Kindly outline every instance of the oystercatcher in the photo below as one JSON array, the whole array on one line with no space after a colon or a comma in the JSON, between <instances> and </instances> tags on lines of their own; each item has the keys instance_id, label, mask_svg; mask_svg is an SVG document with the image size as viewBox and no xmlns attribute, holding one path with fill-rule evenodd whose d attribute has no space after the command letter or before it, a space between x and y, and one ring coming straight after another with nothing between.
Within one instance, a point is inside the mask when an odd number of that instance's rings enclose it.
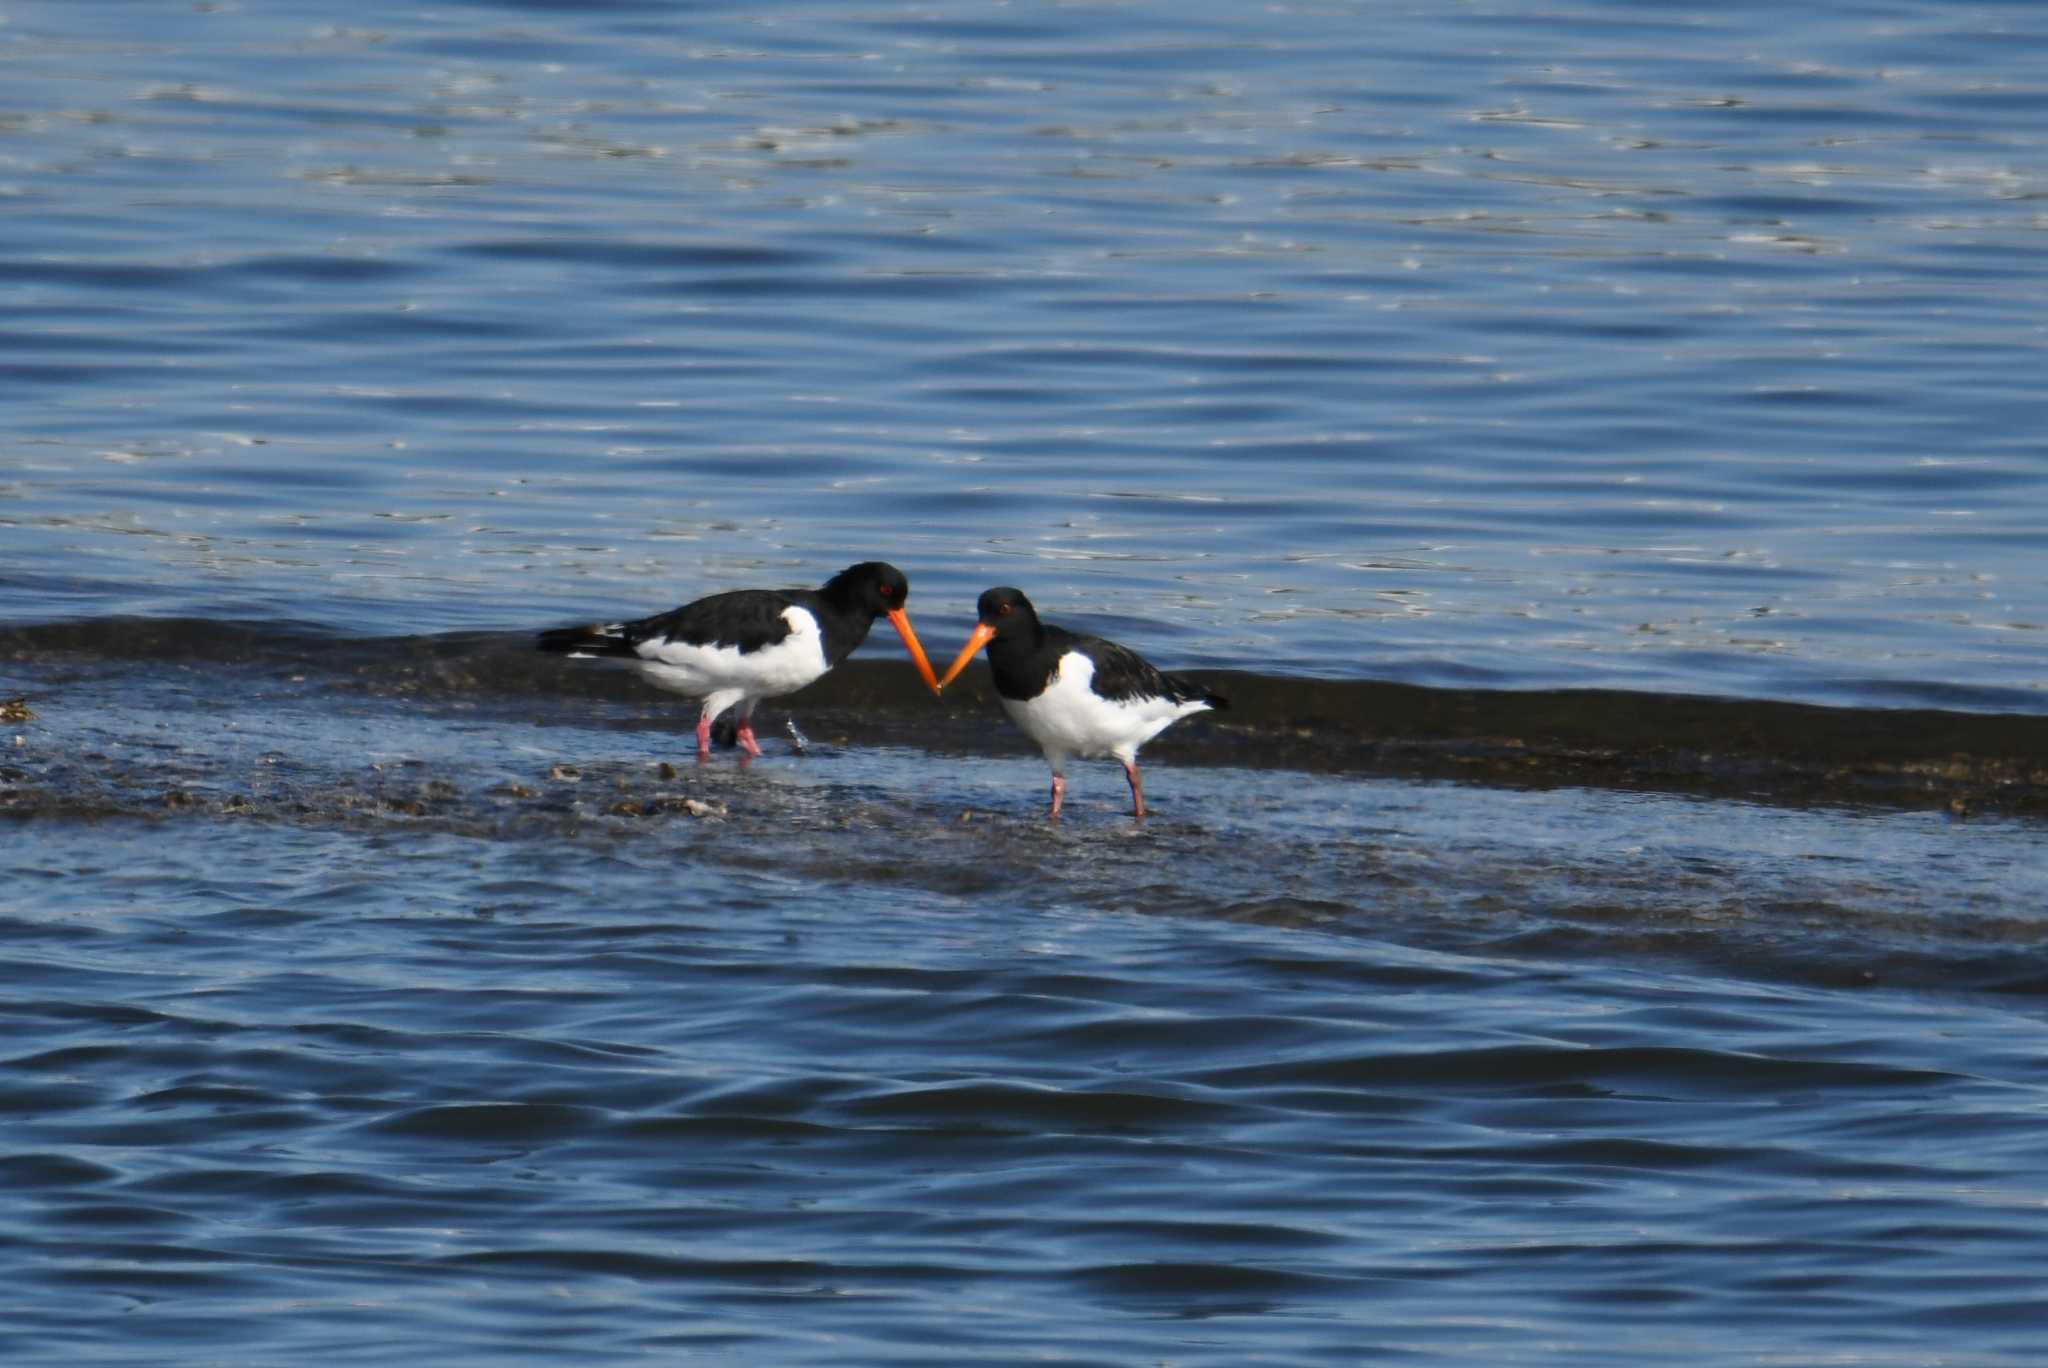
<instances>
[{"instance_id":1,"label":"oystercatcher","mask_svg":"<svg viewBox=\"0 0 2048 1368\"><path fill-rule=\"evenodd\" d=\"M983 593L977 603L978 623L962 651L938 683L940 690L955 679L979 650L986 646L997 693L1006 713L1042 748L1052 772L1050 817L1059 817L1063 801L1065 763L1070 756L1114 756L1124 767L1138 820L1147 813L1135 755L1139 747L1176 720L1201 711L1228 707L1228 700L1185 678L1164 674L1125 646L1041 622L1028 598L1017 588L997 587Z\"/></svg>"},{"instance_id":2,"label":"oystercatcher","mask_svg":"<svg viewBox=\"0 0 2048 1368\"><path fill-rule=\"evenodd\" d=\"M622 658L656 686L704 700L696 731L700 760L709 754L712 722L725 711L737 707L737 741L751 757L762 754L750 722L757 701L788 694L820 678L864 641L877 617L886 616L899 635L928 687L938 690L934 672L903 608L910 586L901 571L883 562L862 562L835 575L818 590L737 590L711 595L661 614L633 621L556 629L539 634L538 649L575 658Z\"/></svg>"}]
</instances>

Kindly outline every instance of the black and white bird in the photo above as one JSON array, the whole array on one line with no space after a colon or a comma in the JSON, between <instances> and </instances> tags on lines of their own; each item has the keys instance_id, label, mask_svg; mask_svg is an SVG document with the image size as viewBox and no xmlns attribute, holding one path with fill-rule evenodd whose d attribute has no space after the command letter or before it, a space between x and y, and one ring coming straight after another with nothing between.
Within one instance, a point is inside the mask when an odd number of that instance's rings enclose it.
<instances>
[{"instance_id":1,"label":"black and white bird","mask_svg":"<svg viewBox=\"0 0 2048 1368\"><path fill-rule=\"evenodd\" d=\"M848 567L816 590L736 590L708 596L662 614L632 621L555 629L539 634L538 649L575 658L613 658L627 662L655 686L704 700L696 731L700 760L709 754L713 721L729 709L736 709L737 741L751 757L762 754L750 722L757 701L791 693L815 681L847 657L867 637L876 618L886 616L900 636L927 686L938 692L934 672L903 608L910 589L904 573L884 562L864 562Z\"/></svg>"},{"instance_id":2,"label":"black and white bird","mask_svg":"<svg viewBox=\"0 0 2048 1368\"><path fill-rule=\"evenodd\" d=\"M1069 757L1113 756L1124 765L1136 818L1143 820L1146 810L1136 755L1139 747L1175 721L1201 711L1228 707L1228 700L1187 679L1165 674L1123 645L1041 622L1028 598L1014 587L988 589L977 602L978 622L966 645L937 685L941 690L961 673L977 652L986 647L999 700L1011 719L1042 748L1052 772L1050 817L1060 816L1065 790L1065 765Z\"/></svg>"}]
</instances>

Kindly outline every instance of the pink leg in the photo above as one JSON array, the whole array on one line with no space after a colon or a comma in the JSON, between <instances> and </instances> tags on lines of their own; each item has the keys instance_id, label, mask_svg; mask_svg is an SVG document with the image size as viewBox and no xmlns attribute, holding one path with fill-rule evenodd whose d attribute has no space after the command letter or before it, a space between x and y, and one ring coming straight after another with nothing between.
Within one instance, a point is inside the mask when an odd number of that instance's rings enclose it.
<instances>
[{"instance_id":1,"label":"pink leg","mask_svg":"<svg viewBox=\"0 0 2048 1368\"><path fill-rule=\"evenodd\" d=\"M702 764L708 760L711 749L711 736L712 718L710 712L707 710L702 713L696 729L698 756L698 762Z\"/></svg>"},{"instance_id":2,"label":"pink leg","mask_svg":"<svg viewBox=\"0 0 2048 1368\"><path fill-rule=\"evenodd\" d=\"M741 701L735 716L736 728L735 739L745 755L750 758L759 758L762 752L751 724L753 705L752 701Z\"/></svg>"},{"instance_id":3,"label":"pink leg","mask_svg":"<svg viewBox=\"0 0 2048 1368\"><path fill-rule=\"evenodd\" d=\"M1126 761L1124 765L1134 804L1134 819L1142 821L1146 815L1141 778L1134 762Z\"/></svg>"},{"instance_id":4,"label":"pink leg","mask_svg":"<svg viewBox=\"0 0 2048 1368\"><path fill-rule=\"evenodd\" d=\"M1055 819L1060 817L1065 787L1065 781L1062 775L1056 773L1052 776L1050 817Z\"/></svg>"}]
</instances>

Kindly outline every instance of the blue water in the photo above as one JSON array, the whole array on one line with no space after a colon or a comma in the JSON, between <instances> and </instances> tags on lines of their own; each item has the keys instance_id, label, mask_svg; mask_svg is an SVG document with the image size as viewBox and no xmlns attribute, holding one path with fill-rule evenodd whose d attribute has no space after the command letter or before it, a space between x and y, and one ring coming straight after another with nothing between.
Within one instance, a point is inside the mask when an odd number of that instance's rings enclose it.
<instances>
[{"instance_id":1,"label":"blue water","mask_svg":"<svg viewBox=\"0 0 2048 1368\"><path fill-rule=\"evenodd\" d=\"M1113 819L1114 793L1084 794L1062 830L982 805L1024 779L1023 763L944 765L904 751L721 768L693 782L713 812L658 823L604 817L610 794L648 768L616 733L425 724L402 707L366 706L365 799L353 820L148 816L19 823L8 834L0 956L11 985L0 1066L0 1260L10 1288L0 1350L9 1362L376 1362L397 1342L437 1363L704 1360L723 1363L1346 1363L1413 1359L1548 1364L2038 1362L2048 1329L2038 1294L2048 1086L2038 828L1565 791L1546 793L1172 770L1170 807L1141 833ZM310 795L323 759L303 717L242 718L232 747ZM523 771L542 795L459 802L423 777L484 734L498 741L477 788ZM81 743L113 749L145 718L110 702ZM532 757L567 751L583 761L573 778L538 780ZM411 793L451 820L380 815Z\"/></svg>"},{"instance_id":2,"label":"blue water","mask_svg":"<svg viewBox=\"0 0 2048 1368\"><path fill-rule=\"evenodd\" d=\"M77 626L0 649L0 795L0 1358L9 1363L750 1363L2037 1365L2048 1357L2042 840L2038 817L1739 795L1315 773L1147 751L1152 822L1134 827L1113 765L1076 770L1064 824L1043 823L1044 765L991 714L987 746L877 742L852 724L692 771L675 701L573 697L377 671L360 662L417 634L507 632L648 611L732 585L814 583L856 558L902 565L926 645L948 656L989 584L1022 585L1050 619L1111 632L1172 668L1504 690L1593 687L1847 708L2043 712L2048 504L2048 27L2034 3L1106 4L209 3L19 0L0 19L0 622ZM121 645L135 617L278 630L262 659ZM312 644L371 642L340 664Z\"/></svg>"},{"instance_id":3,"label":"blue water","mask_svg":"<svg viewBox=\"0 0 2048 1368\"><path fill-rule=\"evenodd\" d=\"M16 4L4 34L0 379L11 417L0 453L0 575L17 621L116 612L289 616L358 631L520 626L627 605L658 609L712 585L814 579L861 555L904 564L927 611L958 623L989 582L1016 582L1069 617L1133 626L1176 660L1432 683L1591 684L1840 702L1925 702L1931 684L1982 688L1984 705L2039 711L2048 587L2037 550L2048 501L2042 386L2043 35L2030 6L1379 6L741 7L678 14L647 4L228 7Z\"/></svg>"}]
</instances>

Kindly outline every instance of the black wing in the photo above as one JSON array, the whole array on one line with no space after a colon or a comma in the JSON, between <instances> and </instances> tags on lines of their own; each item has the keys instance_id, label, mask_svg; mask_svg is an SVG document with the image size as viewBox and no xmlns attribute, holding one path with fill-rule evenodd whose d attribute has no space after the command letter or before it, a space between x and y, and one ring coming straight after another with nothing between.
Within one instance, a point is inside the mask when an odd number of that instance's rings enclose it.
<instances>
[{"instance_id":1,"label":"black wing","mask_svg":"<svg viewBox=\"0 0 2048 1368\"><path fill-rule=\"evenodd\" d=\"M751 651L784 641L793 631L782 615L792 604L792 596L769 590L735 590L702 598L666 613L625 625L625 636L634 645L653 639L665 639L698 646L725 646Z\"/></svg>"},{"instance_id":2,"label":"black wing","mask_svg":"<svg viewBox=\"0 0 2048 1368\"><path fill-rule=\"evenodd\" d=\"M746 652L779 642L790 636L791 628L781 615L793 602L792 596L766 590L737 590L706 597L662 614L627 622L554 629L541 633L537 642L542 651L586 656L640 658L639 645L652 640L672 640L694 645L735 646Z\"/></svg>"},{"instance_id":3,"label":"black wing","mask_svg":"<svg viewBox=\"0 0 2048 1368\"><path fill-rule=\"evenodd\" d=\"M1176 703L1199 701L1216 708L1228 707L1228 701L1188 679L1163 673L1129 648L1100 638L1076 636L1063 647L1067 650L1080 650L1095 662L1092 688L1097 694L1114 701L1153 697L1164 698Z\"/></svg>"}]
</instances>

